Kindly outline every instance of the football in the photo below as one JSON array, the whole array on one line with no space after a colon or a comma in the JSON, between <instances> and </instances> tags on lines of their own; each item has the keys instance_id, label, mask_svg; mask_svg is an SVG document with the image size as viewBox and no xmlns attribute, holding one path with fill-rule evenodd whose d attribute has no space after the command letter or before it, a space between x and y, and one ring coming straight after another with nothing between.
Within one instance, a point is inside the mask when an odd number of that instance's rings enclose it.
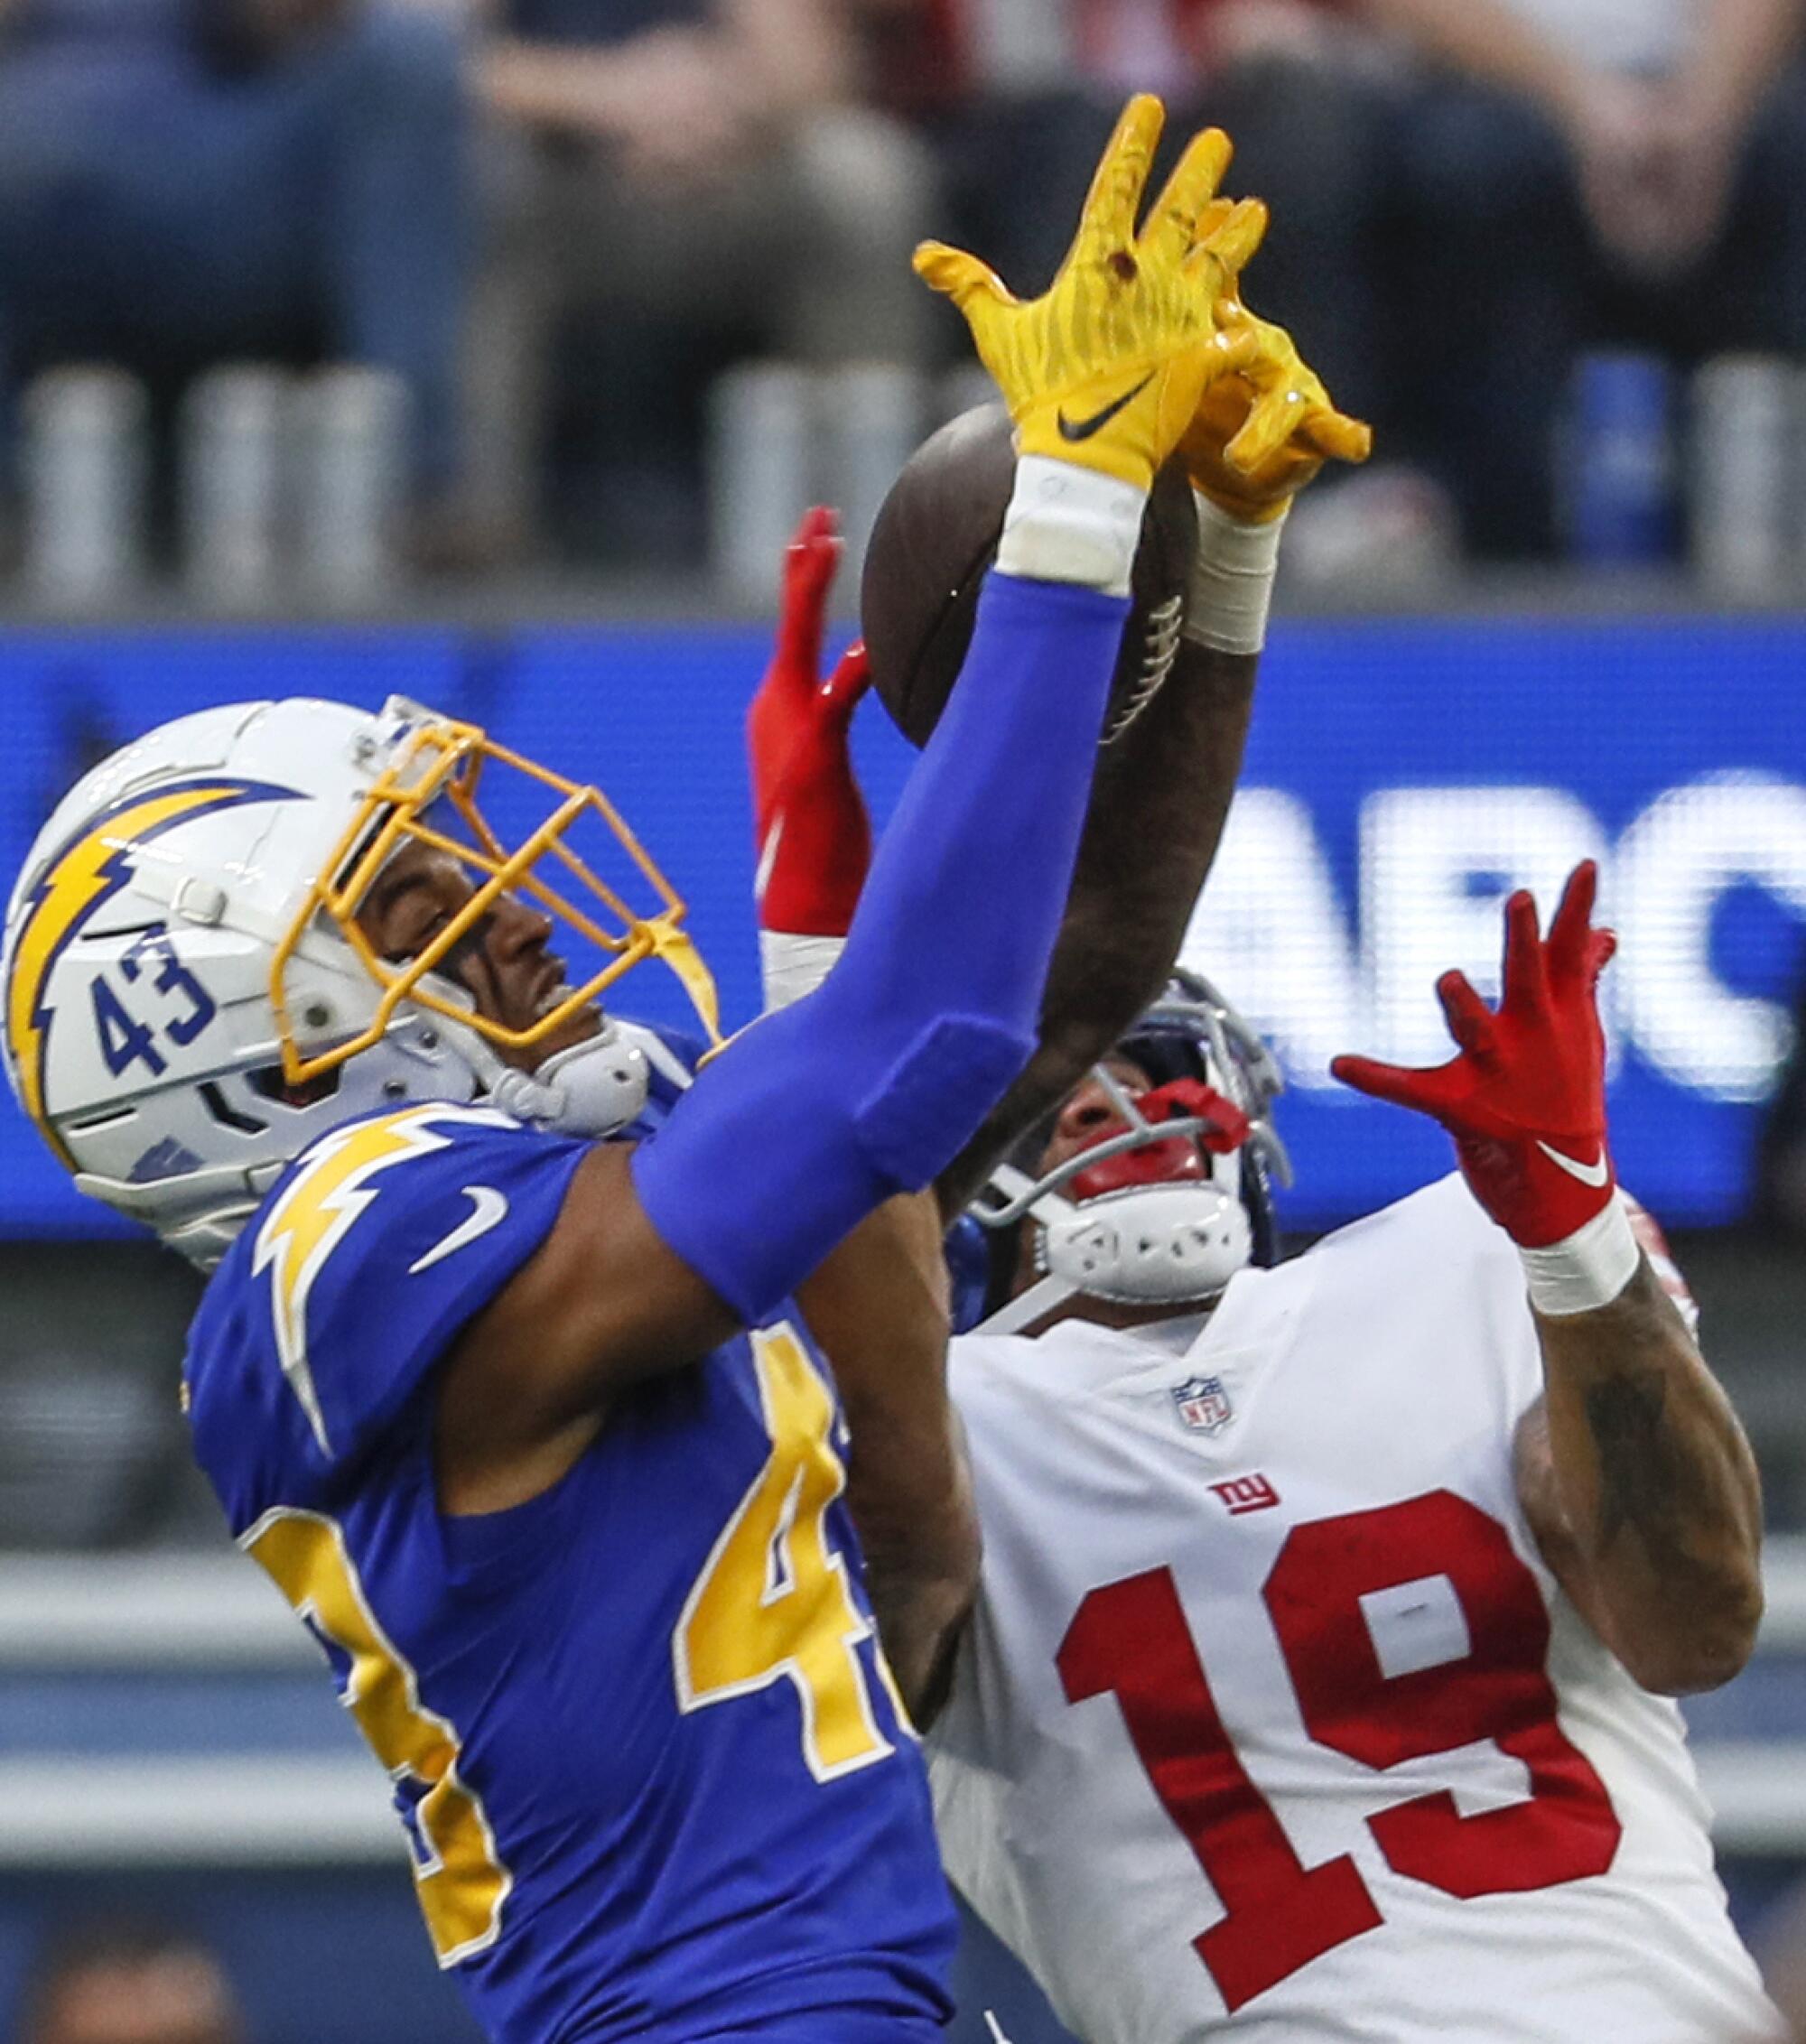
<instances>
[{"instance_id":1,"label":"football","mask_svg":"<svg viewBox=\"0 0 1806 2044\"><path fill-rule=\"evenodd\" d=\"M1013 483L1015 460L1009 413L1000 403L966 412L932 435L907 463L881 508L865 556L860 609L874 687L904 735L918 748L932 731L962 664L972 634L980 584L994 556ZM1164 684L1178 649L1197 531L1195 506L1183 467L1175 460L1163 469L1151 493L1132 572L1131 616L1125 628L1102 740L1108 747L1122 737Z\"/></svg>"}]
</instances>

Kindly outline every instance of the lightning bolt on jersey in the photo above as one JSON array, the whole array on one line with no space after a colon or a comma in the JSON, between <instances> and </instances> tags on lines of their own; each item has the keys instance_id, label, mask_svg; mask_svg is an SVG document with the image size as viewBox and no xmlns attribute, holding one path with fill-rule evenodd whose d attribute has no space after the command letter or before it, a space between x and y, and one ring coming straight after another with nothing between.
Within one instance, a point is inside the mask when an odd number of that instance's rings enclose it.
<instances>
[{"instance_id":1,"label":"lightning bolt on jersey","mask_svg":"<svg viewBox=\"0 0 1806 2044\"><path fill-rule=\"evenodd\" d=\"M1288 1266L1238 1274L1211 1318L1127 1334L1066 1322L1038 1340L968 1337L954 1343L952 1386L969 1434L985 1549L982 1594L929 1756L945 1858L953 1877L1088 2044L1771 2044L1783 2030L1728 1919L1678 1709L1640 1689L1557 1589L1516 1501L1513 1428L1541 1390L1540 1356L1517 1255L1453 1176L1331 1238Z\"/></svg>"},{"instance_id":2,"label":"lightning bolt on jersey","mask_svg":"<svg viewBox=\"0 0 1806 2044\"><path fill-rule=\"evenodd\" d=\"M810 2044L891 2044L938 2031L954 1933L919 1753L877 1647L844 1501L842 1426L827 1376L793 1311L620 1400L593 1445L554 1489L516 1510L470 1519L439 1513L432 1454L433 1370L449 1343L545 1240L588 1145L529 1130L484 1107L417 1106L349 1124L314 1145L277 1183L211 1281L191 1332L185 1385L197 1451L240 1543L273 1576L325 1652L346 1705L389 1775L430 1936L490 2035L513 2044L753 2037Z\"/></svg>"}]
</instances>

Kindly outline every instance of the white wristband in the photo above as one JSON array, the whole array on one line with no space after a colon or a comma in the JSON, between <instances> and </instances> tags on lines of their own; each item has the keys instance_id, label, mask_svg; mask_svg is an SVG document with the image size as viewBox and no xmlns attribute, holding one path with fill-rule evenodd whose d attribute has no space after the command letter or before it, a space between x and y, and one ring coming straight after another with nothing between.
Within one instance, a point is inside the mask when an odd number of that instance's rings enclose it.
<instances>
[{"instance_id":1,"label":"white wristband","mask_svg":"<svg viewBox=\"0 0 1806 2044\"><path fill-rule=\"evenodd\" d=\"M1622 1202L1615 1191L1606 1207L1587 1223L1560 1241L1541 1249L1520 1249L1531 1304L1539 1313L1550 1316L1567 1316L1607 1305L1618 1296L1636 1272L1642 1253Z\"/></svg>"},{"instance_id":2,"label":"white wristband","mask_svg":"<svg viewBox=\"0 0 1806 2044\"><path fill-rule=\"evenodd\" d=\"M1017 462L1013 492L1004 519L995 565L1005 574L1035 580L1079 584L1115 596L1127 595L1147 499L1145 492L1112 476L1044 456L1021 456Z\"/></svg>"},{"instance_id":3,"label":"white wristband","mask_svg":"<svg viewBox=\"0 0 1806 2044\"><path fill-rule=\"evenodd\" d=\"M800 934L761 929L759 935L765 1012L774 1012L812 993L825 979L845 947L845 937Z\"/></svg>"},{"instance_id":4,"label":"white wristband","mask_svg":"<svg viewBox=\"0 0 1806 2044\"><path fill-rule=\"evenodd\" d=\"M1283 527L1289 514L1289 506L1271 522L1252 523L1235 517L1200 493L1194 492L1198 523L1198 545L1191 579L1184 636L1190 642L1229 655L1257 655L1263 649Z\"/></svg>"}]
</instances>

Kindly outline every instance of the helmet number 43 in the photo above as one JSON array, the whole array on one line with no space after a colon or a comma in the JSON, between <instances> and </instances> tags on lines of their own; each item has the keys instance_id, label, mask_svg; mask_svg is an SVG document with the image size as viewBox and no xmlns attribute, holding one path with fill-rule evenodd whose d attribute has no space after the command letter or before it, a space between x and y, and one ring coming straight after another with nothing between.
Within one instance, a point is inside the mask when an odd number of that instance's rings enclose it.
<instances>
[{"instance_id":1,"label":"helmet number 43","mask_svg":"<svg viewBox=\"0 0 1806 2044\"><path fill-rule=\"evenodd\" d=\"M148 992L162 999L157 1024L135 1017L107 977L98 974L90 985L93 1016L101 1055L110 1074L119 1077L135 1064L143 1064L154 1077L166 1070L167 1061L156 1046L159 1034L180 1049L189 1046L217 1017L218 1007L200 982L181 962L168 936L160 926L142 933L118 962L117 972L127 987L137 987L148 978Z\"/></svg>"}]
</instances>

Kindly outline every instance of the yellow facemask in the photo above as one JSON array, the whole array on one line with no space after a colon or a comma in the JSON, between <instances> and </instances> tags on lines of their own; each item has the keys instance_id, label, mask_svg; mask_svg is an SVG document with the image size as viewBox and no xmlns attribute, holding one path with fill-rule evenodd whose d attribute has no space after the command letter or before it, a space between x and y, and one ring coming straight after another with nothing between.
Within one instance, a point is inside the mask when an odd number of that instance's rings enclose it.
<instances>
[{"instance_id":1,"label":"yellow facemask","mask_svg":"<svg viewBox=\"0 0 1806 2044\"><path fill-rule=\"evenodd\" d=\"M712 1045L721 1043L716 983L683 924L686 907L600 789L571 781L492 742L479 728L434 715L410 730L379 778L370 786L274 955L270 989L282 1044L284 1079L302 1086L378 1042L404 999L467 1026L506 1052L527 1049L543 1041L642 961L660 960L678 980ZM479 924L505 891L535 903L563 930L582 938L602 962L545 1013L518 1030L478 1014L428 984L428 978ZM452 856L473 881L473 893L418 954L401 963L377 952L356 918L374 882L397 851L411 842ZM292 1015L287 978L304 935L323 915L350 946L381 991L375 1015L356 1036L312 1052L303 1049L303 1034L315 1034L307 1014ZM539 815L509 848L484 812L478 791L487 766L517 777L508 794L511 804L529 796ZM580 826L600 824L603 847L625 860L618 887L570 841ZM622 888L644 887L648 903L637 908ZM442 802L451 808L442 826L428 815ZM451 834L454 816L468 836Z\"/></svg>"}]
</instances>

